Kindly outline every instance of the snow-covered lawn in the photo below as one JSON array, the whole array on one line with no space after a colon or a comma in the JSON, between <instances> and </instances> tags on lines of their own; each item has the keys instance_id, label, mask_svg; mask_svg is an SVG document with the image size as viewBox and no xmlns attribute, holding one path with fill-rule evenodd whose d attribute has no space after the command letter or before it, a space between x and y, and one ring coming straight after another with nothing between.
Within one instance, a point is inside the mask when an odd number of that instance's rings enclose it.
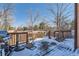
<instances>
[{"instance_id":1,"label":"snow-covered lawn","mask_svg":"<svg viewBox=\"0 0 79 59\"><path fill-rule=\"evenodd\" d=\"M25 48L24 50L17 52L14 51L12 54L12 56L65 56L78 55L76 52L73 52L74 46L74 39L72 38L68 39L70 38L64 40L63 42L57 42L53 36L52 39L48 39L48 37L43 37L45 38L39 38L35 39L32 43L34 44L35 48L33 49L29 49ZM50 42L48 43L49 47L46 51L42 50L39 49L40 45L41 47L41 42ZM53 43L56 43L56 45L53 45Z\"/></svg>"}]
</instances>

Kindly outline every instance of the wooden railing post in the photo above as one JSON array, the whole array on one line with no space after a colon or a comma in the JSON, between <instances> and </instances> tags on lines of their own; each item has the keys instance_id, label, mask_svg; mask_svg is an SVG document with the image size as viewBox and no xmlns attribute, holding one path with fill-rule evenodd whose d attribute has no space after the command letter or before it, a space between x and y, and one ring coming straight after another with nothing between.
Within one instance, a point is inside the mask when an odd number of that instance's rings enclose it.
<instances>
[{"instance_id":1,"label":"wooden railing post","mask_svg":"<svg viewBox=\"0 0 79 59\"><path fill-rule=\"evenodd\" d=\"M48 38L51 39L51 31L49 29L48 34Z\"/></svg>"},{"instance_id":2,"label":"wooden railing post","mask_svg":"<svg viewBox=\"0 0 79 59\"><path fill-rule=\"evenodd\" d=\"M55 38L55 30L53 34L54 36Z\"/></svg>"},{"instance_id":3,"label":"wooden railing post","mask_svg":"<svg viewBox=\"0 0 79 59\"><path fill-rule=\"evenodd\" d=\"M28 42L28 32L26 32L26 45Z\"/></svg>"},{"instance_id":4,"label":"wooden railing post","mask_svg":"<svg viewBox=\"0 0 79 59\"><path fill-rule=\"evenodd\" d=\"M18 34L16 34L16 47L18 48L19 41L18 40Z\"/></svg>"},{"instance_id":5,"label":"wooden railing post","mask_svg":"<svg viewBox=\"0 0 79 59\"><path fill-rule=\"evenodd\" d=\"M74 50L78 48L79 48L79 4L75 3L75 7L74 5L75 9L75 33L74 46Z\"/></svg>"},{"instance_id":6,"label":"wooden railing post","mask_svg":"<svg viewBox=\"0 0 79 59\"><path fill-rule=\"evenodd\" d=\"M64 31L62 31L62 36L64 40Z\"/></svg>"}]
</instances>

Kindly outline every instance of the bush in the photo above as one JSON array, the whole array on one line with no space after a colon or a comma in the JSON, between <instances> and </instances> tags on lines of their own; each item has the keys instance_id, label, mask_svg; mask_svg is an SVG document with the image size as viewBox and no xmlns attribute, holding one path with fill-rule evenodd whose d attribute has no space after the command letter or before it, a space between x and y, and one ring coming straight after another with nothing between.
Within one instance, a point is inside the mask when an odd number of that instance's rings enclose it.
<instances>
[{"instance_id":1,"label":"bush","mask_svg":"<svg viewBox=\"0 0 79 59\"><path fill-rule=\"evenodd\" d=\"M2 36L0 36L0 42L2 42L4 37Z\"/></svg>"},{"instance_id":2,"label":"bush","mask_svg":"<svg viewBox=\"0 0 79 59\"><path fill-rule=\"evenodd\" d=\"M41 43L40 50L47 50L49 46L48 44L49 42L44 41L42 42Z\"/></svg>"}]
</instances>

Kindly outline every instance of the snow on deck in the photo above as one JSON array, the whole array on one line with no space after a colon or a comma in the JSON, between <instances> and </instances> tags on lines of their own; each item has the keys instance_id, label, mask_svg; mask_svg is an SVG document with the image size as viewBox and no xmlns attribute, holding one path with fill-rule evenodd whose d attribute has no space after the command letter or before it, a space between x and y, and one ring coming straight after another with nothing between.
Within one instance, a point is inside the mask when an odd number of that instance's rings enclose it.
<instances>
[{"instance_id":1,"label":"snow on deck","mask_svg":"<svg viewBox=\"0 0 79 59\"><path fill-rule=\"evenodd\" d=\"M33 42L36 47L36 48L32 50L25 48L24 50L17 52L14 51L12 54L12 56L44 56L42 55L49 56L63 56L74 55L73 48L74 50L74 39L73 38L69 39L64 40L66 41L60 42L60 43L56 41L54 37L51 38L53 39L48 39L48 37L43 37L45 38L38 38L35 40ZM46 41L51 43L54 42L58 45L51 45L49 48L47 52L46 51L42 51L38 49L40 45L40 41L41 43L42 41Z\"/></svg>"}]
</instances>

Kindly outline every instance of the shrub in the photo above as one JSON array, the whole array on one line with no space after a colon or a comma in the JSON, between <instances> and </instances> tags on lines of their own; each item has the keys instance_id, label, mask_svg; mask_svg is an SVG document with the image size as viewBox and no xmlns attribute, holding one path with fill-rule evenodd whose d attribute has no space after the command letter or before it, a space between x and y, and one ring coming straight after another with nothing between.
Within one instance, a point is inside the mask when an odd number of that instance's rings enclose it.
<instances>
[{"instance_id":1,"label":"shrub","mask_svg":"<svg viewBox=\"0 0 79 59\"><path fill-rule=\"evenodd\" d=\"M44 41L42 42L41 43L40 50L47 50L49 46L48 43L50 42Z\"/></svg>"},{"instance_id":2,"label":"shrub","mask_svg":"<svg viewBox=\"0 0 79 59\"><path fill-rule=\"evenodd\" d=\"M0 42L2 42L4 37L2 36L0 36Z\"/></svg>"}]
</instances>

